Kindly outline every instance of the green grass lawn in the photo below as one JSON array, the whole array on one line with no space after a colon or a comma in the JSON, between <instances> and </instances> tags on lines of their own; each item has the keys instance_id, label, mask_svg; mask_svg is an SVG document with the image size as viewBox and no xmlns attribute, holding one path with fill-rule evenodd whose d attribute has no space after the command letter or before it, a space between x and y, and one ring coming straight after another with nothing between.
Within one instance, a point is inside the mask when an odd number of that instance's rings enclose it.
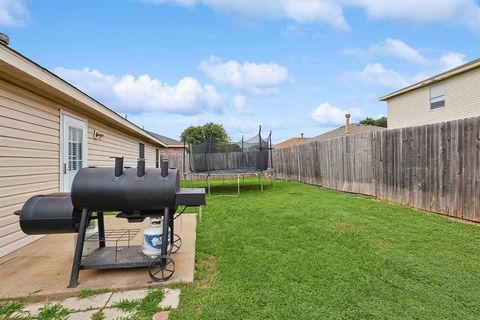
<instances>
[{"instance_id":1,"label":"green grass lawn","mask_svg":"<svg viewBox=\"0 0 480 320\"><path fill-rule=\"evenodd\" d=\"M374 200L369 198L341 193L301 184L278 181L275 189L262 194L257 191L257 180L249 179L239 197L209 197L202 221L198 226L196 248L196 279L194 284L179 285L182 290L180 308L172 312L171 319L337 319L341 318L420 319L478 319L480 315L480 230L478 226L448 220L444 217ZM215 192L235 193L236 184L231 181L225 185L219 180Z\"/></svg>"}]
</instances>

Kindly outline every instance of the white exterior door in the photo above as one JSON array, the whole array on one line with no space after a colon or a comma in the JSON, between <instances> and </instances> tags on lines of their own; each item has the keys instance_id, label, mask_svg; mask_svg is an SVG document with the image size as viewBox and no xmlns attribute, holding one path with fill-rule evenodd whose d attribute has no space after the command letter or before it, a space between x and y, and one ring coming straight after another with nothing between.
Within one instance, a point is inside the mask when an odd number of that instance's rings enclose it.
<instances>
[{"instance_id":1,"label":"white exterior door","mask_svg":"<svg viewBox=\"0 0 480 320\"><path fill-rule=\"evenodd\" d=\"M63 176L61 188L62 192L70 192L73 180L77 172L83 167L87 167L86 158L86 152L87 148L86 144L87 140L86 138L87 130L86 122L63 114L62 117L63 130L62 137L63 150L62 159L62 174Z\"/></svg>"}]
</instances>

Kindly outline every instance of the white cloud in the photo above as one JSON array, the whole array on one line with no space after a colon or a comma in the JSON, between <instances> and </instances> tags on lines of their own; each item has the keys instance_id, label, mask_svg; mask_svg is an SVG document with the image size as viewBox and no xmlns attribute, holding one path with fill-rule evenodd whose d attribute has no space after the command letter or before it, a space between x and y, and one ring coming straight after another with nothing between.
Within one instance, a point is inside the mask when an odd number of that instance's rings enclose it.
<instances>
[{"instance_id":1,"label":"white cloud","mask_svg":"<svg viewBox=\"0 0 480 320\"><path fill-rule=\"evenodd\" d=\"M354 72L352 77L352 73L347 73L343 78L350 79L357 79L363 83L369 85L378 85L394 89L399 89L426 79L434 75L453 68L464 63L462 54L454 53L448 53L441 56L439 60L432 66L425 68L411 76L400 73L392 69L388 69L382 63L372 63L368 64L360 71Z\"/></svg>"},{"instance_id":2,"label":"white cloud","mask_svg":"<svg viewBox=\"0 0 480 320\"><path fill-rule=\"evenodd\" d=\"M210 56L208 60L202 61L199 66L200 70L216 82L222 84L228 84L233 86L239 90L246 91L253 94L267 95L276 93L280 85L286 82L288 75L288 69L273 62L256 64L248 61L240 63L235 60L224 62L218 57L214 56Z\"/></svg>"},{"instance_id":3,"label":"white cloud","mask_svg":"<svg viewBox=\"0 0 480 320\"><path fill-rule=\"evenodd\" d=\"M0 26L11 27L17 27L25 25L29 15L29 12L24 3L24 1L20 0L0 0Z\"/></svg>"},{"instance_id":4,"label":"white cloud","mask_svg":"<svg viewBox=\"0 0 480 320\"><path fill-rule=\"evenodd\" d=\"M380 85L385 87L394 88L398 88L406 86L412 82L409 79L403 75L391 69L387 69L380 63L373 63L365 66L363 70L359 71L357 74L358 79L365 84L372 85Z\"/></svg>"},{"instance_id":5,"label":"white cloud","mask_svg":"<svg viewBox=\"0 0 480 320\"><path fill-rule=\"evenodd\" d=\"M251 108L247 105L246 99L247 99L244 95L238 94L233 97L232 102L234 109L237 113L244 114L248 114L252 112Z\"/></svg>"},{"instance_id":6,"label":"white cloud","mask_svg":"<svg viewBox=\"0 0 480 320\"><path fill-rule=\"evenodd\" d=\"M462 25L476 31L480 31L480 8L475 0L424 0L420 1L416 0L389 1L381 0L343 0L342 3L347 6L354 6L363 8L369 16L375 19L381 19L396 18L418 23L446 23L454 25Z\"/></svg>"},{"instance_id":7,"label":"white cloud","mask_svg":"<svg viewBox=\"0 0 480 320\"><path fill-rule=\"evenodd\" d=\"M398 58L405 61L423 65L428 64L429 60L421 54L420 50L412 48L404 42L397 39L387 38L384 42L378 43L371 46L370 51L374 53L383 54Z\"/></svg>"},{"instance_id":8,"label":"white cloud","mask_svg":"<svg viewBox=\"0 0 480 320\"><path fill-rule=\"evenodd\" d=\"M88 68L78 69L69 69L58 67L54 71L61 77L75 85L88 94L113 107L119 112L136 113L156 111L166 111L181 114L195 114L207 111L220 111L225 104L227 99L226 95L217 91L214 85L202 85L193 77L183 77L175 86L164 83L147 75L141 75L137 77L130 75L126 75L119 77L103 74L97 70Z\"/></svg>"},{"instance_id":9,"label":"white cloud","mask_svg":"<svg viewBox=\"0 0 480 320\"><path fill-rule=\"evenodd\" d=\"M445 71L456 67L465 63L465 55L461 53L451 52L450 52L443 54L438 60L438 64L441 71Z\"/></svg>"},{"instance_id":10,"label":"white cloud","mask_svg":"<svg viewBox=\"0 0 480 320\"><path fill-rule=\"evenodd\" d=\"M258 133L259 127L261 124L261 122L255 119L238 117L229 117L231 118L224 119L223 123L226 129L230 134L232 136L237 137L241 137L243 134L245 139L249 139L253 136ZM264 130L261 136L266 136Z\"/></svg>"},{"instance_id":11,"label":"white cloud","mask_svg":"<svg viewBox=\"0 0 480 320\"><path fill-rule=\"evenodd\" d=\"M358 48L348 48L342 51L343 53L356 56L365 59L370 59L375 56L389 56L406 62L423 66L429 68L433 71L439 72L444 71L465 63L465 55L457 52L447 52L438 57L430 57L425 54L428 52L433 52L434 50L427 48L414 48L403 41L398 39L388 38L383 41L373 44L366 50Z\"/></svg>"},{"instance_id":12,"label":"white cloud","mask_svg":"<svg viewBox=\"0 0 480 320\"><path fill-rule=\"evenodd\" d=\"M475 0L407 0L397 1L373 0L250 0L141 0L144 2L158 4L172 4L190 8L196 5L203 5L218 11L230 12L272 19L287 19L301 23L321 22L341 30L350 30L349 25L345 18L344 9L359 8L365 11L370 18L377 19L399 19L422 24L448 24L465 26L475 31L480 31L480 8Z\"/></svg>"},{"instance_id":13,"label":"white cloud","mask_svg":"<svg viewBox=\"0 0 480 320\"><path fill-rule=\"evenodd\" d=\"M428 48L424 49L417 49L410 46L404 42L398 39L387 38L386 40L375 44L364 50L357 48L344 49L344 53L358 56L363 59L371 60L378 55L393 57L407 62L415 66L418 71L413 75L406 75L392 69L386 68L381 62L370 62L360 71L346 73L343 78L349 83L353 79L358 80L367 85L378 85L394 89L399 89L406 86L425 79L436 74L446 71L465 63L465 55L457 52L447 52L435 57L428 56L422 53L434 51Z\"/></svg>"},{"instance_id":14,"label":"white cloud","mask_svg":"<svg viewBox=\"0 0 480 320\"><path fill-rule=\"evenodd\" d=\"M335 0L238 0L143 0L143 2L148 2L156 4L173 4L190 8L198 4L202 4L215 10L230 12L270 19L286 18L301 23L321 22L342 30L349 30L349 26L345 20L341 6Z\"/></svg>"},{"instance_id":15,"label":"white cloud","mask_svg":"<svg viewBox=\"0 0 480 320\"><path fill-rule=\"evenodd\" d=\"M318 124L322 126L333 126L331 125L339 126L345 124L345 114L350 112L351 116L351 121L357 121L359 117L361 117L362 113L361 109L357 108L353 108L348 110L342 110L341 108L330 105L328 102L323 102L325 103L320 104L317 108L310 113L310 117Z\"/></svg>"}]
</instances>

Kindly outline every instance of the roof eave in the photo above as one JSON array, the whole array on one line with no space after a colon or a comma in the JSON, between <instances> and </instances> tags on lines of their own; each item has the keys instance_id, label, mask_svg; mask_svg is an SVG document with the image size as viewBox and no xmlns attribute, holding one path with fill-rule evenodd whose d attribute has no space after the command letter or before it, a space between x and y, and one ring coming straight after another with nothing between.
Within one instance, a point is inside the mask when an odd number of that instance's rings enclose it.
<instances>
[{"instance_id":1,"label":"roof eave","mask_svg":"<svg viewBox=\"0 0 480 320\"><path fill-rule=\"evenodd\" d=\"M473 70L480 67L480 59L476 59L472 61L460 66L447 71L414 84L381 97L380 96L379 101L387 101L387 100L400 95L414 90L420 88L424 87L457 75Z\"/></svg>"},{"instance_id":2,"label":"roof eave","mask_svg":"<svg viewBox=\"0 0 480 320\"><path fill-rule=\"evenodd\" d=\"M186 147L182 144L183 145L166 145L167 148L182 148Z\"/></svg>"}]
</instances>

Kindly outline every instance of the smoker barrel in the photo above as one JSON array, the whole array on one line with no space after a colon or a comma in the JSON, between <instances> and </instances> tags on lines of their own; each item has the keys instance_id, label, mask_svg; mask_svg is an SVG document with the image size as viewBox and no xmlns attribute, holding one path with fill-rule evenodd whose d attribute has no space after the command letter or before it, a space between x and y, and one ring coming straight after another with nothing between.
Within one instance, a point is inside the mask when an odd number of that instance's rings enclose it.
<instances>
[{"instance_id":1,"label":"smoker barrel","mask_svg":"<svg viewBox=\"0 0 480 320\"><path fill-rule=\"evenodd\" d=\"M57 193L53 194L32 196L24 205L20 212L19 218L20 226L23 232L29 235L63 233L77 233L80 220L80 211L74 209L69 193Z\"/></svg>"},{"instance_id":2,"label":"smoker barrel","mask_svg":"<svg viewBox=\"0 0 480 320\"><path fill-rule=\"evenodd\" d=\"M74 179L71 193L60 193L34 196L27 201L22 209L18 212L21 229L27 234L73 233L78 232L82 208L90 212L121 211L116 217L127 218L130 222L143 221L144 217L162 216L166 207L171 212L176 212L177 206L196 206L205 205L205 194L204 189L179 189L180 179L178 170L168 168L168 162L163 160L161 169L153 168L145 168L145 159L139 159L137 168L123 168L123 158L117 157L115 161L115 167L105 168L90 167L79 170Z\"/></svg>"},{"instance_id":3,"label":"smoker barrel","mask_svg":"<svg viewBox=\"0 0 480 320\"><path fill-rule=\"evenodd\" d=\"M143 214L158 213L162 213L164 208L170 208L171 212L175 212L176 206L175 199L177 190L179 190L180 178L178 170L172 169L161 170L154 168L144 168L144 163L140 162L140 169L130 168L124 169L121 175L117 177L113 168L82 168L76 175L73 182L71 194L74 207L80 209L87 209L90 211L121 211L127 214L137 214L140 210Z\"/></svg>"}]
</instances>

